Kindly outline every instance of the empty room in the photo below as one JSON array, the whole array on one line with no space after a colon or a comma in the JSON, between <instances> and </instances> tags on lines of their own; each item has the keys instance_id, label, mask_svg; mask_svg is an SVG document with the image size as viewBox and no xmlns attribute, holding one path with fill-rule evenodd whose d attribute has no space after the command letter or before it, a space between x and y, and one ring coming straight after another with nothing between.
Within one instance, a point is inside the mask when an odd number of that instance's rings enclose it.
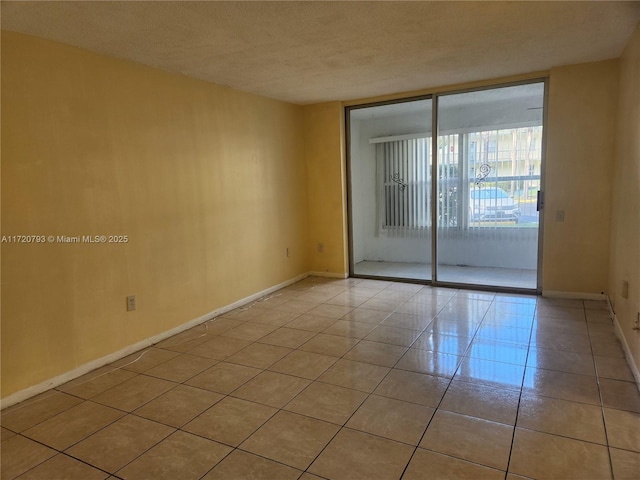
<instances>
[{"instance_id":1,"label":"empty room","mask_svg":"<svg viewBox=\"0 0 640 480\"><path fill-rule=\"evenodd\" d=\"M421 479L635 479L640 473L640 2L622 1L327 2L315 1L1 1L1 414L0 473L2 480Z\"/></svg>"}]
</instances>

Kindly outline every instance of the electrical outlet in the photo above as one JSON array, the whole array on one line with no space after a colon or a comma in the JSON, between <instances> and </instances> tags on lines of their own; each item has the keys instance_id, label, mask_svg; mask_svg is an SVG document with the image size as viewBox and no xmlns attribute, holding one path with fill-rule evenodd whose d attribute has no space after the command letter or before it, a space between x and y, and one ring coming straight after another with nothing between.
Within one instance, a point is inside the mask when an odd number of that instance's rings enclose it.
<instances>
[{"instance_id":1,"label":"electrical outlet","mask_svg":"<svg viewBox=\"0 0 640 480\"><path fill-rule=\"evenodd\" d=\"M318 243L317 246L317 250L319 253L323 253L324 251L324 244L322 243Z\"/></svg>"},{"instance_id":2,"label":"electrical outlet","mask_svg":"<svg viewBox=\"0 0 640 480\"><path fill-rule=\"evenodd\" d=\"M637 312L637 317L634 323L634 325L633 330L640 331L640 312Z\"/></svg>"},{"instance_id":3,"label":"electrical outlet","mask_svg":"<svg viewBox=\"0 0 640 480\"><path fill-rule=\"evenodd\" d=\"M564 210L557 210L556 213L556 222L564 222L565 216L565 214Z\"/></svg>"},{"instance_id":4,"label":"electrical outlet","mask_svg":"<svg viewBox=\"0 0 640 480\"><path fill-rule=\"evenodd\" d=\"M629 295L629 282L623 279L621 293L621 297L625 299L628 299Z\"/></svg>"},{"instance_id":5,"label":"electrical outlet","mask_svg":"<svg viewBox=\"0 0 640 480\"><path fill-rule=\"evenodd\" d=\"M288 246L286 249L286 257L291 257L291 254L290 249Z\"/></svg>"},{"instance_id":6,"label":"electrical outlet","mask_svg":"<svg viewBox=\"0 0 640 480\"><path fill-rule=\"evenodd\" d=\"M132 311L136 310L136 296L134 295L132 296L128 296L126 297L126 301L127 311Z\"/></svg>"}]
</instances>

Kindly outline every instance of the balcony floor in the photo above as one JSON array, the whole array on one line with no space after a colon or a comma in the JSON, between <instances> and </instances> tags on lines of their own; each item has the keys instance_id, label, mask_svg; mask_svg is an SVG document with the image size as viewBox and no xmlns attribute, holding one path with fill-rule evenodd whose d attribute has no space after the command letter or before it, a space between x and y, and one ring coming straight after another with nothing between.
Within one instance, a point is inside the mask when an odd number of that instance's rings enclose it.
<instances>
[{"instance_id":1,"label":"balcony floor","mask_svg":"<svg viewBox=\"0 0 640 480\"><path fill-rule=\"evenodd\" d=\"M453 266L441 265L438 270L438 277L439 281L462 284L528 289L536 289L536 270L530 269L497 268L491 267ZM431 263L425 263L385 262L371 261L364 261L356 264L354 274L359 275L388 277L410 279L431 280Z\"/></svg>"}]
</instances>

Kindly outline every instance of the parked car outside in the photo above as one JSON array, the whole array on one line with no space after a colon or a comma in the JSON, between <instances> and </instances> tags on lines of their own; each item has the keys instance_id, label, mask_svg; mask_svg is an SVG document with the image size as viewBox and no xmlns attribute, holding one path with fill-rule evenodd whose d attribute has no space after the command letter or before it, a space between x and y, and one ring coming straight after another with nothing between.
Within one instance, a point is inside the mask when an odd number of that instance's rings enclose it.
<instances>
[{"instance_id":1,"label":"parked car outside","mask_svg":"<svg viewBox=\"0 0 640 480\"><path fill-rule=\"evenodd\" d=\"M518 222L520 215L519 205L507 192L500 188L496 187L483 187L479 188L472 188L470 192L470 221L513 221Z\"/></svg>"}]
</instances>

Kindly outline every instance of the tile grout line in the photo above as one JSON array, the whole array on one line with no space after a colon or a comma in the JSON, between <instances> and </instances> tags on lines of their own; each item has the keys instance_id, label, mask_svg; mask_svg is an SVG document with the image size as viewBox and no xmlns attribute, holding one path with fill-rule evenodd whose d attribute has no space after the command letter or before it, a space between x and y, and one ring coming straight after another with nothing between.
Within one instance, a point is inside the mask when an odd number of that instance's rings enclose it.
<instances>
[{"instance_id":1,"label":"tile grout line","mask_svg":"<svg viewBox=\"0 0 640 480\"><path fill-rule=\"evenodd\" d=\"M526 377L529 354L531 349L531 341L533 333L533 329L536 322L536 316L538 309L538 298L536 298L536 306L532 315L533 319L529 332L529 340L527 346L527 353L525 359L522 382L520 388L515 416L512 436L508 459L505 474L505 479L508 477L511 464L511 460L513 452L516 432L518 427L518 419L524 388L524 380Z\"/></svg>"}]
</instances>

